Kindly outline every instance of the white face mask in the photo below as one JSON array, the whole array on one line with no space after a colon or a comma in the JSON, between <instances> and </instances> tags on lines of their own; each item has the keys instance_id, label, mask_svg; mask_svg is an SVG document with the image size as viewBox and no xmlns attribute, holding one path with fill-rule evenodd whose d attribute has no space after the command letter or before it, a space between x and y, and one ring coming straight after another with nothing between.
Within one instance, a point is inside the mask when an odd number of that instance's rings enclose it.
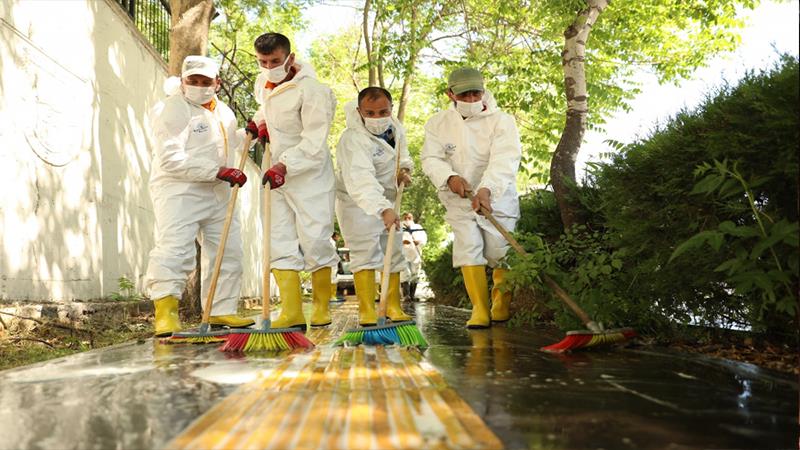
<instances>
[{"instance_id":1,"label":"white face mask","mask_svg":"<svg viewBox=\"0 0 800 450\"><path fill-rule=\"evenodd\" d=\"M373 118L364 118L364 123L367 130L371 133L375 135L380 135L387 131L392 124L392 119L390 115L389 117Z\"/></svg>"},{"instance_id":2,"label":"white face mask","mask_svg":"<svg viewBox=\"0 0 800 450\"><path fill-rule=\"evenodd\" d=\"M289 59L288 55L286 59L282 64L271 69L267 68L261 67L261 71L266 74L268 81L276 84L281 82L287 77L288 73L285 67Z\"/></svg>"},{"instance_id":3,"label":"white face mask","mask_svg":"<svg viewBox=\"0 0 800 450\"><path fill-rule=\"evenodd\" d=\"M211 101L215 94L216 89L215 86L204 87L198 86L192 86L184 85L184 96L188 101L197 105L202 105Z\"/></svg>"},{"instance_id":4,"label":"white face mask","mask_svg":"<svg viewBox=\"0 0 800 450\"><path fill-rule=\"evenodd\" d=\"M468 118L478 114L483 111L484 106L482 100L471 103L459 101L456 101L456 110L464 117Z\"/></svg>"},{"instance_id":5,"label":"white face mask","mask_svg":"<svg viewBox=\"0 0 800 450\"><path fill-rule=\"evenodd\" d=\"M410 228L414 223L413 220L404 220L403 223L404 227Z\"/></svg>"}]
</instances>

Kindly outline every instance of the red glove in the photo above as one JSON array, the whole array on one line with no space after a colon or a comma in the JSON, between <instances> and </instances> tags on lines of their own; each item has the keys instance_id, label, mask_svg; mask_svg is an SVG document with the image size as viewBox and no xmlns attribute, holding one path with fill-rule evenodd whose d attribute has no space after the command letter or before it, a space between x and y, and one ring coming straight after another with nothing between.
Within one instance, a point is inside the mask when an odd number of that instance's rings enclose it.
<instances>
[{"instance_id":1,"label":"red glove","mask_svg":"<svg viewBox=\"0 0 800 450\"><path fill-rule=\"evenodd\" d=\"M246 183L247 179L246 175L241 171L235 168L220 167L216 177L221 180L229 182L231 186L237 185L240 187Z\"/></svg>"},{"instance_id":2,"label":"red glove","mask_svg":"<svg viewBox=\"0 0 800 450\"><path fill-rule=\"evenodd\" d=\"M270 186L270 189L276 189L282 186L285 182L286 168L284 164L280 163L274 165L269 169L265 173L262 180L262 184L265 185L269 182Z\"/></svg>"},{"instance_id":3,"label":"red glove","mask_svg":"<svg viewBox=\"0 0 800 450\"><path fill-rule=\"evenodd\" d=\"M258 138L259 136L259 131L257 126L253 120L250 120L245 128L245 130L254 140Z\"/></svg>"},{"instance_id":4,"label":"red glove","mask_svg":"<svg viewBox=\"0 0 800 450\"><path fill-rule=\"evenodd\" d=\"M270 138L266 123L262 123L257 126L259 142L260 141L263 146L266 142L270 142Z\"/></svg>"}]
</instances>

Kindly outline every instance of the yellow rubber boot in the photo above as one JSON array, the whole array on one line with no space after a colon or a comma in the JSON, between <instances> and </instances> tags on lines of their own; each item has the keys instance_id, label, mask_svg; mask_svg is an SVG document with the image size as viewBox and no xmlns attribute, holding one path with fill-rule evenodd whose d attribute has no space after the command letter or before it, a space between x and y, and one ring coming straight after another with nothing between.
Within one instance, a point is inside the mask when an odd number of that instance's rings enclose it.
<instances>
[{"instance_id":1,"label":"yellow rubber boot","mask_svg":"<svg viewBox=\"0 0 800 450\"><path fill-rule=\"evenodd\" d=\"M407 321L412 320L412 317L405 314L401 307L400 273L390 273L387 301L387 316L392 322Z\"/></svg>"},{"instance_id":2,"label":"yellow rubber boot","mask_svg":"<svg viewBox=\"0 0 800 450\"><path fill-rule=\"evenodd\" d=\"M331 294L330 301L338 301L338 299L336 295L337 291L337 284L335 283L331 283Z\"/></svg>"},{"instance_id":3,"label":"yellow rubber boot","mask_svg":"<svg viewBox=\"0 0 800 450\"><path fill-rule=\"evenodd\" d=\"M359 304L359 324L362 326L372 326L377 324L377 317L375 309L375 299L377 290L375 280L375 271L367 269L354 273L354 279L355 291Z\"/></svg>"},{"instance_id":4,"label":"yellow rubber boot","mask_svg":"<svg viewBox=\"0 0 800 450\"><path fill-rule=\"evenodd\" d=\"M482 328L488 328L491 324L489 313L489 298L488 285L484 265L475 265L473 266L462 266L461 269L466 289L472 305L472 313L470 318L467 323L467 328L475 329Z\"/></svg>"},{"instance_id":5,"label":"yellow rubber boot","mask_svg":"<svg viewBox=\"0 0 800 450\"><path fill-rule=\"evenodd\" d=\"M274 269L272 272L274 276L280 292L281 310L278 318L271 323L271 328L284 328L297 327L305 330L307 326L302 310L302 294L300 282L299 272L291 270L282 270Z\"/></svg>"},{"instance_id":6,"label":"yellow rubber boot","mask_svg":"<svg viewBox=\"0 0 800 450\"><path fill-rule=\"evenodd\" d=\"M510 313L509 309L511 300L511 292L504 292L499 288L502 284L508 270L504 268L494 268L492 276L494 284L491 295L492 299L491 316L492 322L504 322L510 319Z\"/></svg>"},{"instance_id":7,"label":"yellow rubber boot","mask_svg":"<svg viewBox=\"0 0 800 450\"><path fill-rule=\"evenodd\" d=\"M331 289L331 267L324 267L312 273L312 284L313 308L310 322L312 326L320 327L321 326L326 326L331 324L331 317L329 309L329 304L331 296L330 287Z\"/></svg>"},{"instance_id":8,"label":"yellow rubber boot","mask_svg":"<svg viewBox=\"0 0 800 450\"><path fill-rule=\"evenodd\" d=\"M237 315L223 315L219 316L211 316L209 319L209 324L219 326L226 326L232 328L245 328L250 326L255 323L253 319L244 317L241 317Z\"/></svg>"},{"instance_id":9,"label":"yellow rubber boot","mask_svg":"<svg viewBox=\"0 0 800 450\"><path fill-rule=\"evenodd\" d=\"M155 315L154 324L155 336L160 337L168 336L181 330L181 326L178 311L178 299L171 295L155 300L154 301Z\"/></svg>"}]
</instances>

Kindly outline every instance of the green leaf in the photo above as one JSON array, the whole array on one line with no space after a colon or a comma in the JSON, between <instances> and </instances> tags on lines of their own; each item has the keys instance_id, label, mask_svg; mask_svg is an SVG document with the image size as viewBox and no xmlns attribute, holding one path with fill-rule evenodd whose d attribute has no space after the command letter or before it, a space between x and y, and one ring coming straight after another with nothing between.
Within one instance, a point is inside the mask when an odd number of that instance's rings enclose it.
<instances>
[{"instance_id":1,"label":"green leaf","mask_svg":"<svg viewBox=\"0 0 800 450\"><path fill-rule=\"evenodd\" d=\"M694 187L690 193L690 195L708 193L715 191L726 179L716 174L709 174L698 182Z\"/></svg>"},{"instance_id":2,"label":"green leaf","mask_svg":"<svg viewBox=\"0 0 800 450\"><path fill-rule=\"evenodd\" d=\"M756 226L737 226L733 221L728 220L723 222L718 225L719 231L729 235L740 237L755 237L760 236L760 232Z\"/></svg>"},{"instance_id":3,"label":"green leaf","mask_svg":"<svg viewBox=\"0 0 800 450\"><path fill-rule=\"evenodd\" d=\"M689 250L701 247L705 242L709 241L712 247L718 250L724 240L724 235L714 230L708 230L698 233L676 247L669 259L668 263L675 259L677 257Z\"/></svg>"}]
</instances>

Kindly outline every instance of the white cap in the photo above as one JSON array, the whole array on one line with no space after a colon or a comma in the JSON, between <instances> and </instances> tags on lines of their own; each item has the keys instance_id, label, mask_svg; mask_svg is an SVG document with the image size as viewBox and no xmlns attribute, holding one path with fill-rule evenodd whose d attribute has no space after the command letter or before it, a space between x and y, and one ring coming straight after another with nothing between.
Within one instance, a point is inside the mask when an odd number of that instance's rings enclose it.
<instances>
[{"instance_id":1,"label":"white cap","mask_svg":"<svg viewBox=\"0 0 800 450\"><path fill-rule=\"evenodd\" d=\"M215 78L218 76L219 66L215 60L207 57L196 55L189 55L183 60L181 77L185 78L191 75L199 74L211 78Z\"/></svg>"}]
</instances>

